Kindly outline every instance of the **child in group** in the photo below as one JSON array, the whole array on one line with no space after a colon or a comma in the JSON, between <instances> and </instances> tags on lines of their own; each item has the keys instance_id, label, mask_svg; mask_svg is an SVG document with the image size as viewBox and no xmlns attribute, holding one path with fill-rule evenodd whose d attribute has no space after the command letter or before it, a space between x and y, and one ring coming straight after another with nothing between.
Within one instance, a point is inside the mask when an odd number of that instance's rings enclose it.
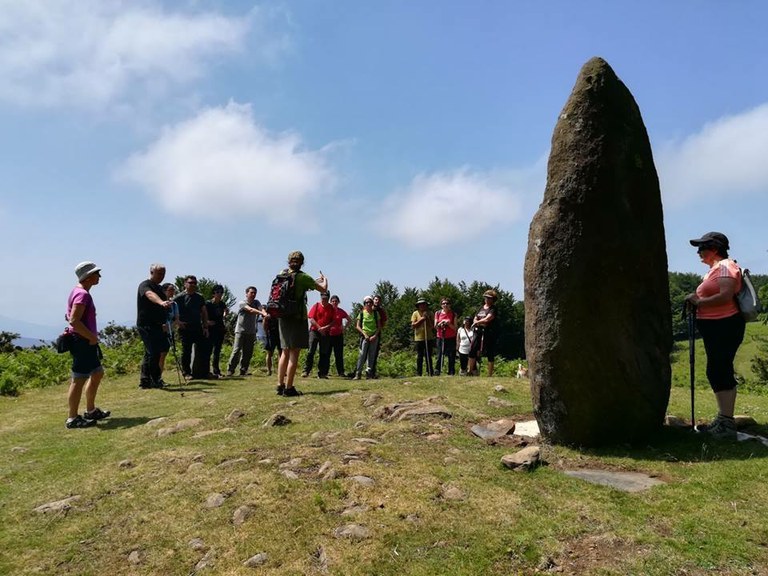
<instances>
[{"instance_id":1,"label":"child in group","mask_svg":"<svg viewBox=\"0 0 768 576\"><path fill-rule=\"evenodd\" d=\"M474 331L472 327L472 317L468 316L464 318L463 325L457 330L456 344L456 348L459 355L460 363L460 376L468 376L468 364L470 356L472 353L472 346L474 339Z\"/></svg>"}]
</instances>

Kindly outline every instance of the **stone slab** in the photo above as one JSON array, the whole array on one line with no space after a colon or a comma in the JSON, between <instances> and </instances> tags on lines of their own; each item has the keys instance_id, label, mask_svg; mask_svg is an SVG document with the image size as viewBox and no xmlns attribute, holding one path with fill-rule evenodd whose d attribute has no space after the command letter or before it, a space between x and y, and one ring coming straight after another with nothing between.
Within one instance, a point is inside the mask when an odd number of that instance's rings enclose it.
<instances>
[{"instance_id":1,"label":"stone slab","mask_svg":"<svg viewBox=\"0 0 768 576\"><path fill-rule=\"evenodd\" d=\"M567 470L563 472L569 476L579 478L588 482L595 484L608 486L626 492L638 492L652 487L658 485L665 484L665 482L642 473L632 472L620 472L601 470L579 469L581 470Z\"/></svg>"}]
</instances>

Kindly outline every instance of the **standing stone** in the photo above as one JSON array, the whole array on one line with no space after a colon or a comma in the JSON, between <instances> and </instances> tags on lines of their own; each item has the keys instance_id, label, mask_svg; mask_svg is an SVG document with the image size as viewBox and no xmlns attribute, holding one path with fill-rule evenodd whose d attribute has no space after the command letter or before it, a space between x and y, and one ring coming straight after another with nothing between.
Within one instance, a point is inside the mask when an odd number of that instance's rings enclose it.
<instances>
[{"instance_id":1,"label":"standing stone","mask_svg":"<svg viewBox=\"0 0 768 576\"><path fill-rule=\"evenodd\" d=\"M589 446L639 440L663 425L671 384L670 355L672 343L667 261L660 190L648 137L637 105L629 91L605 61L595 57L585 64L554 129L544 198L530 226L525 266L525 329L534 411L543 436L555 443Z\"/></svg>"}]
</instances>

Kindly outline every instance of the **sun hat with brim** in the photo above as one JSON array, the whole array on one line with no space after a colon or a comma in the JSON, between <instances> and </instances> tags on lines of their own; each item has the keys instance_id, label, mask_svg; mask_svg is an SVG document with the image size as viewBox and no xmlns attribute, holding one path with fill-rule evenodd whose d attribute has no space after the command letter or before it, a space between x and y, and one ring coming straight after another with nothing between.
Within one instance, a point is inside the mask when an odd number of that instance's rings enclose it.
<instances>
[{"instance_id":1,"label":"sun hat with brim","mask_svg":"<svg viewBox=\"0 0 768 576\"><path fill-rule=\"evenodd\" d=\"M692 239L689 241L691 245L696 247L704 245L715 244L726 250L729 250L729 241L726 235L719 232L709 232L697 239Z\"/></svg>"},{"instance_id":2,"label":"sun hat with brim","mask_svg":"<svg viewBox=\"0 0 768 576\"><path fill-rule=\"evenodd\" d=\"M78 264L75 269L75 273L78 279L78 281L82 281L91 275L100 272L101 268L97 267L93 262L87 261Z\"/></svg>"},{"instance_id":3,"label":"sun hat with brim","mask_svg":"<svg viewBox=\"0 0 768 576\"><path fill-rule=\"evenodd\" d=\"M484 292L483 297L487 297L492 299L495 300L497 299L497 294L495 290L488 290Z\"/></svg>"},{"instance_id":4,"label":"sun hat with brim","mask_svg":"<svg viewBox=\"0 0 768 576\"><path fill-rule=\"evenodd\" d=\"M427 304L427 300L423 298L421 298L417 300L416 305Z\"/></svg>"}]
</instances>

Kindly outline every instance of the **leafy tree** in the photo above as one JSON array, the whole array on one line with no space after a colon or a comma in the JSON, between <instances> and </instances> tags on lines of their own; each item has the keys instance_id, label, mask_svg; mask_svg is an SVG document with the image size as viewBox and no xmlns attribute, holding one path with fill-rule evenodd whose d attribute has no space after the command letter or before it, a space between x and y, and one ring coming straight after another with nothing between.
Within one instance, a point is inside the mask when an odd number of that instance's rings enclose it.
<instances>
[{"instance_id":1,"label":"leafy tree","mask_svg":"<svg viewBox=\"0 0 768 576\"><path fill-rule=\"evenodd\" d=\"M673 337L674 339L683 339L687 338L687 323L681 314L685 298L689 294L694 292L701 281L701 275L689 273L668 272L669 284Z\"/></svg>"},{"instance_id":2,"label":"leafy tree","mask_svg":"<svg viewBox=\"0 0 768 576\"><path fill-rule=\"evenodd\" d=\"M20 334L4 331L0 332L0 353L14 352L16 346L12 345L14 340L20 337Z\"/></svg>"},{"instance_id":3,"label":"leafy tree","mask_svg":"<svg viewBox=\"0 0 768 576\"><path fill-rule=\"evenodd\" d=\"M218 284L222 285L224 289L222 300L228 308L232 308L236 304L237 299L232 293L227 286L222 284L214 279L210 279L205 277L197 277L197 291L207 300L212 299L213 287ZM185 290L185 276L176 276L174 283L177 289L177 293L179 294Z\"/></svg>"},{"instance_id":4,"label":"leafy tree","mask_svg":"<svg viewBox=\"0 0 768 576\"><path fill-rule=\"evenodd\" d=\"M140 338L136 327L128 327L115 324L113 321L110 321L105 328L99 332L99 341L109 348L114 348L137 341Z\"/></svg>"}]
</instances>

